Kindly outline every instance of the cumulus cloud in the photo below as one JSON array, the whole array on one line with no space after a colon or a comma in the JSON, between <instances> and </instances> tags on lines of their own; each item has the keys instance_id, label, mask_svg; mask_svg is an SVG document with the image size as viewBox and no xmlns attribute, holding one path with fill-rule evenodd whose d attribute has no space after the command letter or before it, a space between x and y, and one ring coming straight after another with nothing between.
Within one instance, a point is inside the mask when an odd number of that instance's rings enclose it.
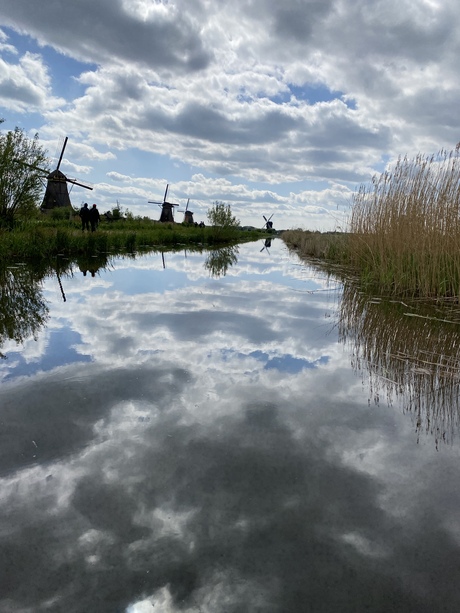
<instances>
[{"instance_id":1,"label":"cumulus cloud","mask_svg":"<svg viewBox=\"0 0 460 613\"><path fill-rule=\"evenodd\" d=\"M271 1L212 3L206 0L145 2L140 0L93 3L80 0L60 11L25 0L5 0L0 22L5 28L2 40L3 83L0 104L6 109L41 111L45 133L69 134L75 141L83 141L94 151L116 155L110 168L102 158L91 170L107 178L125 174L122 156L155 156L155 160L178 164L185 174L215 178L226 177L231 183L232 200L237 200L240 182L259 195L261 182L280 197L288 184L297 184L299 191L330 189L332 182L353 189L399 155L453 148L459 139L457 128L460 122L458 60L460 41L456 3L452 0L441 3L426 0L415 5L407 0L367 4L348 0L287 0L281 4ZM72 76L80 89L63 104L50 80L54 62L45 60L48 48L82 63ZM31 37L39 44L32 55L8 44L8 28ZM106 187L102 178L91 180L100 185L100 198L108 204L118 181ZM133 193L135 212L141 213L141 192ZM205 200L208 186L203 182L198 200ZM296 219L313 219L300 210ZM264 204L278 206L269 197ZM149 178L147 169L137 174ZM328 195L322 194L323 207Z\"/></svg>"},{"instance_id":2,"label":"cumulus cloud","mask_svg":"<svg viewBox=\"0 0 460 613\"><path fill-rule=\"evenodd\" d=\"M455 611L460 603L455 561L459 553L458 508L460 496L451 481L458 470L456 449L447 447L441 455L433 445L416 446L411 420L396 406L372 410L361 381L350 373L350 356L338 344L333 315L337 305L331 280L287 254L279 239L274 240L272 258L264 259L257 245L249 244L240 247L241 263L220 279L208 279L202 254L166 253L169 268L163 270L160 253L137 259L120 259L99 278L83 277L77 268L64 282L68 300L50 300L50 336L59 328L62 349L66 343L92 360L45 368L50 343L40 344L42 369L1 382L2 445L0 451L1 580L0 607L11 612L46 609L144 612L149 610L182 611L299 611L305 602L318 603L317 610L353 612L386 605L391 597L393 611L427 613L443 606ZM55 279L48 279L42 288L47 299L56 291Z\"/></svg>"},{"instance_id":3,"label":"cumulus cloud","mask_svg":"<svg viewBox=\"0 0 460 613\"><path fill-rule=\"evenodd\" d=\"M41 45L50 44L60 51L86 61L98 63L123 63L127 61L140 62L146 66L177 70L195 70L204 68L211 58L203 47L200 36L200 24L187 12L178 11L175 5L169 5L168 9L161 3L153 3L144 11L133 9L132 3L104 0L96 5L88 0L80 0L64 7L62 11L56 10L54 5L46 5L40 10L36 4L23 0L17 2L5 0L2 23L35 36ZM140 10L143 3L138 3Z\"/></svg>"},{"instance_id":4,"label":"cumulus cloud","mask_svg":"<svg viewBox=\"0 0 460 613\"><path fill-rule=\"evenodd\" d=\"M7 109L23 112L30 111L44 111L46 107L57 108L64 104L64 99L52 96L51 80L48 70L39 55L27 52L20 57L18 63L13 64L0 57L0 104Z\"/></svg>"}]
</instances>

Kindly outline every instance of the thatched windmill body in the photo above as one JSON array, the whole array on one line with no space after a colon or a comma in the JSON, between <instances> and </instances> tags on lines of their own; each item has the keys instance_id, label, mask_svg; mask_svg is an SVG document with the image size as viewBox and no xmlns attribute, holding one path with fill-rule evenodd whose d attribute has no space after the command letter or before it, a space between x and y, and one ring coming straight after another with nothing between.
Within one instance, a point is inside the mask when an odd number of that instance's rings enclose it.
<instances>
[{"instance_id":1,"label":"thatched windmill body","mask_svg":"<svg viewBox=\"0 0 460 613\"><path fill-rule=\"evenodd\" d=\"M162 209L159 221L162 222L174 222L174 207L180 205L175 203L171 203L166 200L169 187L169 184L167 184L165 192L163 202L153 201L147 201L150 203L157 204L162 207Z\"/></svg>"},{"instance_id":2,"label":"thatched windmill body","mask_svg":"<svg viewBox=\"0 0 460 613\"><path fill-rule=\"evenodd\" d=\"M184 213L184 218L183 223L188 224L194 224L193 213L193 212L188 209L190 199L188 199L187 202L186 207L184 211L179 211Z\"/></svg>"},{"instance_id":3,"label":"thatched windmill body","mask_svg":"<svg viewBox=\"0 0 460 613\"><path fill-rule=\"evenodd\" d=\"M48 210L60 207L72 207L68 189L68 183L82 187L91 190L94 188L76 181L75 179L70 179L59 170L62 160L65 148L69 137L65 137L64 143L61 152L56 169L49 174L44 171L42 172L46 173L47 184L45 193L41 207L42 210Z\"/></svg>"}]
</instances>

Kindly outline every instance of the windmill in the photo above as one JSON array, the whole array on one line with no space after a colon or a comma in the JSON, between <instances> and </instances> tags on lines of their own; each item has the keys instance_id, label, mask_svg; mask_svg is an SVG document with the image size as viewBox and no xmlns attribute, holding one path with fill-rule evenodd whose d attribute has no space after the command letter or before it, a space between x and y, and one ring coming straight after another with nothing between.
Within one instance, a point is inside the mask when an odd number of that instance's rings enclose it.
<instances>
[{"instance_id":1,"label":"windmill","mask_svg":"<svg viewBox=\"0 0 460 613\"><path fill-rule=\"evenodd\" d=\"M263 248L260 251L261 254L265 249L269 255L269 248L271 247L271 243L272 239L270 238L266 238L268 239L265 239Z\"/></svg>"},{"instance_id":2,"label":"windmill","mask_svg":"<svg viewBox=\"0 0 460 613\"><path fill-rule=\"evenodd\" d=\"M267 219L264 214L263 217L265 221L265 223L263 227L267 229L268 230L272 230L273 228L273 222L270 221L273 216L273 214Z\"/></svg>"},{"instance_id":3,"label":"windmill","mask_svg":"<svg viewBox=\"0 0 460 613\"><path fill-rule=\"evenodd\" d=\"M92 187L81 183L73 179L68 178L59 170L62 160L65 148L69 137L65 137L63 145L56 168L50 173L42 169L36 167L32 167L44 173L47 180L47 185L41 208L43 210L48 210L60 207L71 207L71 203L68 188L68 183L82 187L86 189L92 190Z\"/></svg>"},{"instance_id":4,"label":"windmill","mask_svg":"<svg viewBox=\"0 0 460 613\"><path fill-rule=\"evenodd\" d=\"M193 216L193 212L188 210L189 203L190 199L188 199L187 202L185 210L183 211L178 210L178 212L183 212L184 214L184 218L183 223L188 224L194 224Z\"/></svg>"},{"instance_id":5,"label":"windmill","mask_svg":"<svg viewBox=\"0 0 460 613\"><path fill-rule=\"evenodd\" d=\"M162 207L161 215L159 222L174 222L174 211L173 206L179 206L179 204L171 203L166 200L169 187L169 184L167 184L163 200L163 202L151 201L147 201L150 203L157 204Z\"/></svg>"}]
</instances>

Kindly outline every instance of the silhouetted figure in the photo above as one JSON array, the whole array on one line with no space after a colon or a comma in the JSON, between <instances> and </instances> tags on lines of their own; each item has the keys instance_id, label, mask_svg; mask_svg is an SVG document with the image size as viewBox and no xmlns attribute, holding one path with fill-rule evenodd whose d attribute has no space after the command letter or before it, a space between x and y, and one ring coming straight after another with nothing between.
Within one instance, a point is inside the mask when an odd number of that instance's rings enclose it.
<instances>
[{"instance_id":1,"label":"silhouetted figure","mask_svg":"<svg viewBox=\"0 0 460 613\"><path fill-rule=\"evenodd\" d=\"M85 229L89 231L90 227L89 225L90 219L90 211L86 202L80 210L79 214L81 219L82 225L82 231L86 230Z\"/></svg>"},{"instance_id":2,"label":"silhouetted figure","mask_svg":"<svg viewBox=\"0 0 460 613\"><path fill-rule=\"evenodd\" d=\"M98 225L100 219L100 215L98 210L96 204L93 204L93 205L89 212L89 218L91 225L91 230L93 233L96 229Z\"/></svg>"}]
</instances>

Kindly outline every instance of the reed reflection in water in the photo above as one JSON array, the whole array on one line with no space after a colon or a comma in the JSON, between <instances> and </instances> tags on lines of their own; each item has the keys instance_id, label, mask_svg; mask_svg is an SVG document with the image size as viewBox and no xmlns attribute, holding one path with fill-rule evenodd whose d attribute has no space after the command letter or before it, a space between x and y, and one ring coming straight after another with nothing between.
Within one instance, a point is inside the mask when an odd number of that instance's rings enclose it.
<instances>
[{"instance_id":1,"label":"reed reflection in water","mask_svg":"<svg viewBox=\"0 0 460 613\"><path fill-rule=\"evenodd\" d=\"M417 434L424 432L434 435L437 446L440 441L449 442L457 434L460 424L460 312L450 308L437 309L431 305L375 299L359 291L354 282L345 282L339 315L339 339L350 347L354 372L369 373L370 397L377 405L380 401L381 392L385 392L388 403L395 398L401 399L404 410L413 414Z\"/></svg>"}]
</instances>

